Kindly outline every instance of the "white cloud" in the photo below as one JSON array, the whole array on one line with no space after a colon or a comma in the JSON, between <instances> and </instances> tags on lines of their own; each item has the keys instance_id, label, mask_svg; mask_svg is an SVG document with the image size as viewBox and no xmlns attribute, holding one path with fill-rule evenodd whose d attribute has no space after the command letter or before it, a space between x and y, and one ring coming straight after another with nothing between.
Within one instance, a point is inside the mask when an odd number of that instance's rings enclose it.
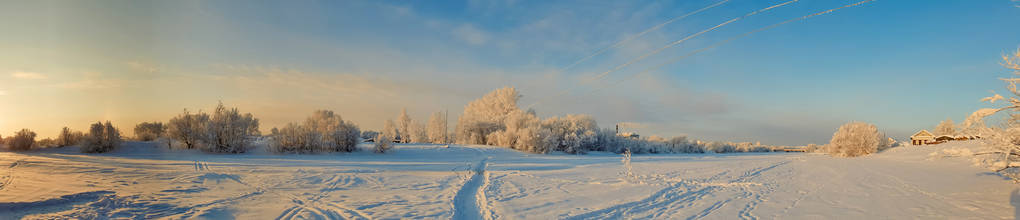
<instances>
[{"instance_id":1,"label":"white cloud","mask_svg":"<svg viewBox=\"0 0 1020 220\"><path fill-rule=\"evenodd\" d=\"M460 39L465 41L469 44L474 45L480 45L484 44L488 41L489 37L487 33L482 30L476 28L472 25L468 24L464 24L453 30L453 35Z\"/></svg>"},{"instance_id":2,"label":"white cloud","mask_svg":"<svg viewBox=\"0 0 1020 220\"><path fill-rule=\"evenodd\" d=\"M19 71L15 71L10 74L12 77L20 79L45 79L48 78L44 75L39 73L31 72Z\"/></svg>"}]
</instances>

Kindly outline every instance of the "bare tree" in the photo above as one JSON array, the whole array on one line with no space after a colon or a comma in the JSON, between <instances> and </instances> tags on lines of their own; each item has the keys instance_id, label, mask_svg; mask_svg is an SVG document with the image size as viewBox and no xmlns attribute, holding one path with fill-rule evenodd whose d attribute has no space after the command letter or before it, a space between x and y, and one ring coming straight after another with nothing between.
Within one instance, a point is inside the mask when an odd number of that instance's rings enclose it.
<instances>
[{"instance_id":1,"label":"bare tree","mask_svg":"<svg viewBox=\"0 0 1020 220\"><path fill-rule=\"evenodd\" d=\"M396 123L397 133L395 137L399 137L401 143L407 143L411 142L411 124L412 120L407 113L406 108L403 108L399 116Z\"/></svg>"},{"instance_id":2,"label":"bare tree","mask_svg":"<svg viewBox=\"0 0 1020 220\"><path fill-rule=\"evenodd\" d=\"M79 143L84 135L81 131L74 131L67 127L63 127L56 141L56 145L59 147L71 146Z\"/></svg>"}]
</instances>

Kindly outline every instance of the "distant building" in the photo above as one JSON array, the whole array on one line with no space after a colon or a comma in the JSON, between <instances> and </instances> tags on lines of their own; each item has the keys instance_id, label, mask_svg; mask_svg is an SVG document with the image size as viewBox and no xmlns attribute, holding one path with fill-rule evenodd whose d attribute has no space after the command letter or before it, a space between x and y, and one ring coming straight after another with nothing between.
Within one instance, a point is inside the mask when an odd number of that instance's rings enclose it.
<instances>
[{"instance_id":1,"label":"distant building","mask_svg":"<svg viewBox=\"0 0 1020 220\"><path fill-rule=\"evenodd\" d=\"M911 139L911 144L914 145L924 145L932 143L936 141L935 136L926 130L921 130L915 134L910 137Z\"/></svg>"},{"instance_id":2,"label":"distant building","mask_svg":"<svg viewBox=\"0 0 1020 220\"><path fill-rule=\"evenodd\" d=\"M956 139L952 136L946 135L943 135L936 137L935 140L941 142L953 141Z\"/></svg>"}]
</instances>

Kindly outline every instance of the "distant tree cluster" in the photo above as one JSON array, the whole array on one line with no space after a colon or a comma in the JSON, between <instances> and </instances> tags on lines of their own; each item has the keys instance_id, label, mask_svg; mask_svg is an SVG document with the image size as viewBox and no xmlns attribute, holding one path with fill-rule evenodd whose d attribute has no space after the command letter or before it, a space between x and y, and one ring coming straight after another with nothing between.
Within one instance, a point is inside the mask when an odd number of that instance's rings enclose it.
<instances>
[{"instance_id":1,"label":"distant tree cluster","mask_svg":"<svg viewBox=\"0 0 1020 220\"><path fill-rule=\"evenodd\" d=\"M84 153L102 153L111 151L120 146L121 138L119 130L113 126L111 122L107 121L105 124L101 122L97 122L91 125L90 128L89 133L82 138L80 151Z\"/></svg>"},{"instance_id":2,"label":"distant tree cluster","mask_svg":"<svg viewBox=\"0 0 1020 220\"><path fill-rule=\"evenodd\" d=\"M303 124L290 123L281 129L274 128L271 135L270 148L277 152L309 153L324 152L352 152L357 150L357 146L361 133L360 129L352 122L343 120L340 115L328 110L316 110L312 115L307 118Z\"/></svg>"},{"instance_id":3,"label":"distant tree cluster","mask_svg":"<svg viewBox=\"0 0 1020 220\"><path fill-rule=\"evenodd\" d=\"M74 131L67 127L63 127L56 140L57 147L62 147L75 145L80 143L85 135L79 131Z\"/></svg>"},{"instance_id":4,"label":"distant tree cluster","mask_svg":"<svg viewBox=\"0 0 1020 220\"><path fill-rule=\"evenodd\" d=\"M748 143L712 142L690 141L685 137L678 137L667 139L657 137L637 138L617 135L616 130L604 129L600 130L594 118L587 115L568 115L564 117L554 117L542 120L536 114L534 110L520 110L517 103L522 96L512 87L506 87L492 92L468 104L458 121L455 136L458 144L483 144L507 147L526 152L543 153L558 151L573 154L581 154L591 151L603 151L617 153L631 152L636 154L645 153L700 153L767 152L772 151L772 147Z\"/></svg>"},{"instance_id":5,"label":"distant tree cluster","mask_svg":"<svg viewBox=\"0 0 1020 220\"><path fill-rule=\"evenodd\" d=\"M212 115L200 112L193 114L186 110L181 114L170 119L167 125L167 135L182 144L188 149L200 149L204 151L218 153L245 153L251 145L254 138L261 135L259 131L259 120L250 113L241 114L236 108L227 109L223 104L219 103Z\"/></svg>"}]
</instances>

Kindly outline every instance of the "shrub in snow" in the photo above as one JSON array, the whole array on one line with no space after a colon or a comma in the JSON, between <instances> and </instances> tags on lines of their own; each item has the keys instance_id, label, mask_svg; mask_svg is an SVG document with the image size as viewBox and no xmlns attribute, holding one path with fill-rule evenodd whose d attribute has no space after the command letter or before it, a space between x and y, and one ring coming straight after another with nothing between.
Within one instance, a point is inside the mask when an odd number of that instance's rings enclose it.
<instances>
[{"instance_id":1,"label":"shrub in snow","mask_svg":"<svg viewBox=\"0 0 1020 220\"><path fill-rule=\"evenodd\" d=\"M91 125L89 132L83 139L80 150L84 153L102 153L111 151L119 146L121 141L119 130L114 127L108 120L105 124L101 122L97 122Z\"/></svg>"},{"instance_id":2,"label":"shrub in snow","mask_svg":"<svg viewBox=\"0 0 1020 220\"><path fill-rule=\"evenodd\" d=\"M844 157L856 157L874 153L887 148L891 145L888 140L884 135L879 133L877 127L873 125L861 122L851 122L841 126L834 134L828 146L828 151L830 155Z\"/></svg>"},{"instance_id":3,"label":"shrub in snow","mask_svg":"<svg viewBox=\"0 0 1020 220\"><path fill-rule=\"evenodd\" d=\"M270 142L270 148L278 152L286 152L309 153L322 151L335 152L351 152L355 151L361 133L359 128L351 122L344 121L339 115L327 110L317 110L302 124L290 123L282 129L278 129L274 128L271 135L274 138Z\"/></svg>"},{"instance_id":4,"label":"shrub in snow","mask_svg":"<svg viewBox=\"0 0 1020 220\"><path fill-rule=\"evenodd\" d=\"M188 149L193 149L201 145L201 141L205 139L207 127L209 124L209 115L201 112L192 115L186 108L183 113L170 119L167 125L168 129L167 134L170 138L184 145Z\"/></svg>"},{"instance_id":5,"label":"shrub in snow","mask_svg":"<svg viewBox=\"0 0 1020 220\"><path fill-rule=\"evenodd\" d=\"M23 151L30 150L35 143L36 133L27 129L23 129L17 132L16 132L14 136L9 137L5 140L10 150L17 151Z\"/></svg>"},{"instance_id":6,"label":"shrub in snow","mask_svg":"<svg viewBox=\"0 0 1020 220\"><path fill-rule=\"evenodd\" d=\"M393 146L394 136L397 135L398 131L392 120L385 120L384 125L382 132L377 136L374 147L374 152L379 153L384 153L390 150Z\"/></svg>"},{"instance_id":7,"label":"shrub in snow","mask_svg":"<svg viewBox=\"0 0 1020 220\"><path fill-rule=\"evenodd\" d=\"M207 152L224 153L241 153L245 152L252 142L253 137L260 136L258 129L259 125L259 121L250 113L241 114L236 108L227 109L221 102L216 108L209 120L206 127L205 143L202 149Z\"/></svg>"},{"instance_id":8,"label":"shrub in snow","mask_svg":"<svg viewBox=\"0 0 1020 220\"><path fill-rule=\"evenodd\" d=\"M69 146L78 144L84 136L83 132L77 131L73 131L67 127L63 127L61 131L56 140L56 147L62 147Z\"/></svg>"},{"instance_id":9,"label":"shrub in snow","mask_svg":"<svg viewBox=\"0 0 1020 220\"><path fill-rule=\"evenodd\" d=\"M164 136L166 132L167 128L162 122L143 122L136 125L134 129L134 133L137 140L142 141L152 141Z\"/></svg>"}]
</instances>

